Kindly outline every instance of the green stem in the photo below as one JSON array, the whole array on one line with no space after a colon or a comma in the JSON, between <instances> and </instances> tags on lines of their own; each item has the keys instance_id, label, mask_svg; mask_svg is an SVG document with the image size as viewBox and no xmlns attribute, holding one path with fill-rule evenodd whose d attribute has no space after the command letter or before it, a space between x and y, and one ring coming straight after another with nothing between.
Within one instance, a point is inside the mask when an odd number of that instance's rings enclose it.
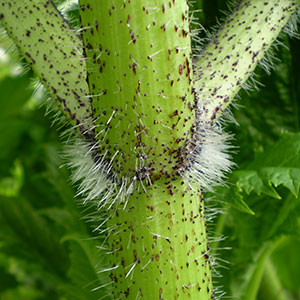
<instances>
[{"instance_id":1,"label":"green stem","mask_svg":"<svg viewBox=\"0 0 300 300\"><path fill-rule=\"evenodd\" d=\"M259 291L259 295L258 293L260 299L268 299L285 300L289 300L289 296L286 293L278 277L277 272L272 263L270 257L266 260L265 264L265 268L264 273Z\"/></svg>"},{"instance_id":2,"label":"green stem","mask_svg":"<svg viewBox=\"0 0 300 300\"><path fill-rule=\"evenodd\" d=\"M246 81L252 74L258 63L266 67L272 63L262 60L276 38L291 16L297 9L297 2L292 0L274 0L270 1L252 0L243 0L239 5L227 19L215 36L201 53L196 63L198 80L196 79L195 91L199 93L199 98L205 99L203 103L204 108L201 117L203 121L213 124L217 118L221 116L224 111L233 100L236 95Z\"/></svg>"},{"instance_id":3,"label":"green stem","mask_svg":"<svg viewBox=\"0 0 300 300\"><path fill-rule=\"evenodd\" d=\"M113 0L114 1L80 0L80 7L81 20L83 28L83 37L87 59L89 88L93 95L92 104L97 125L96 132L99 143L99 153L105 153L107 161L113 160L113 170L119 177L123 176L143 178L146 174L152 182L163 176L172 176L182 163L182 149L189 141L195 117L194 96L192 88L193 77L191 58L191 43L189 31L188 8L185 0L166 2L162 0L133 1Z\"/></svg>"},{"instance_id":4,"label":"green stem","mask_svg":"<svg viewBox=\"0 0 300 300\"><path fill-rule=\"evenodd\" d=\"M204 212L203 199L199 197L199 191L192 191L189 186L180 181L169 181L164 179L157 182L151 186L147 187L147 192L142 190L134 192L129 198L126 208L120 207L110 219L109 224L111 231L109 238L110 248L119 250L113 253L110 258L112 267L118 267L111 272L112 283L111 292L114 299L124 298L135 299L211 299L213 295L211 274L207 242L206 223Z\"/></svg>"},{"instance_id":5,"label":"green stem","mask_svg":"<svg viewBox=\"0 0 300 300\"><path fill-rule=\"evenodd\" d=\"M200 190L195 186L193 190L180 176L179 171L185 159L185 147L193 136L195 113L195 98L192 87L193 79L191 56L191 43L189 29L188 6L186 0L158 1L130 1L116 0L103 2L80 0L80 12L83 29L82 33L87 59L89 87L94 96L92 103L97 124L96 135L98 142L99 152L111 167L111 174L119 183L120 193L108 213L108 242L112 251L111 260L112 295L114 299L124 298L135 299L210 299L213 295L211 274L209 262L204 209ZM132 191L127 195L128 187L127 182L133 186Z\"/></svg>"},{"instance_id":6,"label":"green stem","mask_svg":"<svg viewBox=\"0 0 300 300\"><path fill-rule=\"evenodd\" d=\"M10 37L12 38L42 82L47 88L52 97L56 99L71 124L80 127L83 133L91 126L88 121L91 116L91 107L87 96L89 93L86 81L86 73L85 64L82 59L82 46L81 42L73 32L68 24L57 10L51 1L15 0L0 0L0 20Z\"/></svg>"},{"instance_id":7,"label":"green stem","mask_svg":"<svg viewBox=\"0 0 300 300\"><path fill-rule=\"evenodd\" d=\"M248 300L253 300L257 299L257 295L262 279L265 269L265 267L266 263L270 256L277 247L286 240L286 236L282 236L275 241L266 243L261 249L261 250L258 254L255 260L255 266L252 272L251 273L251 277L250 281L247 285L247 286L243 299Z\"/></svg>"},{"instance_id":8,"label":"green stem","mask_svg":"<svg viewBox=\"0 0 300 300\"><path fill-rule=\"evenodd\" d=\"M87 184L98 188L101 184L96 171L100 169L106 180L102 187L109 181L119 189L119 193L109 203L107 215L108 243L112 251L110 258L111 294L114 298L147 299L213 299L212 283L208 252L205 217L201 190L198 185L182 180L183 172L195 163L190 154L196 147L200 154L215 159L213 151L203 151L205 143L211 143L223 152L222 142L208 141L206 135L217 117L221 115L266 52L296 8L296 2L291 0L262 1L258 0L242 1L201 54L193 70L187 0L145 0L141 1L123 0L80 0L80 11L84 48L88 68L87 72L82 58L81 43L55 8L51 0L0 0L1 9L0 20L48 89L59 103L71 124L79 126L84 133L90 129L91 116L95 122L95 132L93 149L89 149L87 144L78 150L84 153L81 161L73 154L77 171ZM246 299L255 299L262 275L265 262L277 243L266 246L258 256L254 274L246 291ZM214 169L218 163L209 161L204 169L198 168L198 179L210 172L221 178L219 170ZM210 134L208 138L217 139L218 135ZM93 180L88 179L91 173L96 174ZM86 151L94 154L86 159ZM201 131L196 137L195 128Z\"/></svg>"}]
</instances>

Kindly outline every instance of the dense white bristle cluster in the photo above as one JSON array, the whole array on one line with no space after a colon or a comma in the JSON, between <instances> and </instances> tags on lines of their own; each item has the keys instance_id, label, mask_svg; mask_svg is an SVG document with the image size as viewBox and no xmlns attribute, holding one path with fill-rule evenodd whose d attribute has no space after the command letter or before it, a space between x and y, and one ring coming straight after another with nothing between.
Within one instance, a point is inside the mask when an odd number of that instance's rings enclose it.
<instances>
[{"instance_id":1,"label":"dense white bristle cluster","mask_svg":"<svg viewBox=\"0 0 300 300\"><path fill-rule=\"evenodd\" d=\"M99 208L110 202L113 201L113 197L116 192L116 185L113 180L108 178L109 172L109 166L104 162L103 157L98 159L94 158L93 157L92 145L77 138L75 141L65 147L65 153L64 155L67 162L67 166L72 169L72 179L73 183L79 183L77 195L83 198L84 202L99 200Z\"/></svg>"},{"instance_id":2,"label":"dense white bristle cluster","mask_svg":"<svg viewBox=\"0 0 300 300\"><path fill-rule=\"evenodd\" d=\"M98 154L98 145L85 141L80 138L71 138L66 144L64 153L64 157L66 164L72 171L72 182L78 184L77 191L77 196L83 198L85 203L92 201L97 201L98 208L109 207L116 201L126 204L126 196L130 194L135 186L139 183L138 178L134 178L120 177L112 172L112 168L113 160L109 161L106 160L105 154ZM226 173L229 172L233 164L230 160L230 155L228 152L231 147L229 143L231 136L222 130L220 126L216 125L214 126L198 127L195 137L190 141L189 148L186 157L186 163L181 170L181 175L187 182L196 184L206 191L212 191L214 186L222 184ZM141 182L140 186L144 186Z\"/></svg>"},{"instance_id":3,"label":"dense white bristle cluster","mask_svg":"<svg viewBox=\"0 0 300 300\"><path fill-rule=\"evenodd\" d=\"M228 142L231 138L231 136L225 132L218 125L214 126L200 127L195 134L196 138L192 141L191 150L188 156L188 163L187 170L185 177L188 181L192 179L192 181L198 184L207 191L212 191L212 188L216 185L222 184L226 172L229 172L233 164L230 160L230 156L227 151L232 147Z\"/></svg>"},{"instance_id":4,"label":"dense white bristle cluster","mask_svg":"<svg viewBox=\"0 0 300 300\"><path fill-rule=\"evenodd\" d=\"M73 141L68 143L65 147L64 156L67 166L71 169L72 173L71 178L73 183L78 184L76 196L81 197L85 203L89 202L93 202L99 209L103 208L110 209L115 202L117 201L125 206L127 197L132 191L136 183L136 179L120 178L111 172L112 166L112 161L106 160L105 154L99 155L97 146L82 140L81 138L76 138Z\"/></svg>"}]
</instances>

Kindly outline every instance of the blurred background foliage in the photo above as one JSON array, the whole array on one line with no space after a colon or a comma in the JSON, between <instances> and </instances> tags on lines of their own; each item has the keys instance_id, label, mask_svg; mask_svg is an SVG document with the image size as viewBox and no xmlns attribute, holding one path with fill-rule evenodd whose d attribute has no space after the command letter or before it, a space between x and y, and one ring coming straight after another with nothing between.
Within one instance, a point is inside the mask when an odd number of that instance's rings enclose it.
<instances>
[{"instance_id":1,"label":"blurred background foliage","mask_svg":"<svg viewBox=\"0 0 300 300\"><path fill-rule=\"evenodd\" d=\"M47 299L51 300L100 299L106 295L99 287L106 284L102 273L97 273L105 264L105 258L98 248L103 244L101 238L93 229L97 221L87 217L92 209L83 206L75 196L75 188L69 183L69 171L64 165L62 158L63 145L60 137L61 129L58 124L52 124L51 113L45 116L47 110L44 104L46 96L42 89L34 87L34 74L26 68L23 60L13 51L6 51L12 46L7 39L0 42L0 239L0 300L24 300ZM234 117L238 124L230 123L225 128L234 135L233 159L237 166L229 176L226 187L217 187L215 195L207 195L207 199L216 198L215 208L222 208L224 213L216 216L210 225L210 235L219 238L211 246L216 264L216 286L220 286L220 293L242 299L268 299L289 300L300 299L300 202L299 197L300 175L300 66L300 41L283 35L280 40L284 45L273 49L274 70L268 75L258 67L254 74L260 88L240 93L237 102L238 109L233 109ZM223 17L229 1L197 1L191 3L195 16L206 30L215 27ZM72 9L72 1L55 1L60 8L71 7L69 14L73 26L78 25L78 13ZM203 29L198 35L202 38L208 35ZM212 208L210 200L207 205Z\"/></svg>"}]
</instances>

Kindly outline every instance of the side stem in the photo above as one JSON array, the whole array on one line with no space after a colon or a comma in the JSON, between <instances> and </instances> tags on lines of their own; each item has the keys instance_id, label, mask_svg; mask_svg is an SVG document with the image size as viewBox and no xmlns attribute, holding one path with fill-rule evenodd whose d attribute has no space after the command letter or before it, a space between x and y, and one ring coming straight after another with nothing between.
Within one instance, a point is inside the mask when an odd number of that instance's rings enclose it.
<instances>
[{"instance_id":1,"label":"side stem","mask_svg":"<svg viewBox=\"0 0 300 300\"><path fill-rule=\"evenodd\" d=\"M199 55L198 59L195 64L196 68L195 88L201 103L200 109L202 122L212 124L223 114L225 109L229 106L238 92L252 74L255 68L259 64L267 70L272 66L272 61L265 56L281 31L297 8L297 1L291 0L274 0L270 1L252 0L244 0L237 6L205 48Z\"/></svg>"},{"instance_id":2,"label":"side stem","mask_svg":"<svg viewBox=\"0 0 300 300\"><path fill-rule=\"evenodd\" d=\"M57 10L52 1L43 0L39 1L27 0L0 0L0 19L1 23L31 66L33 70L47 88L49 93L57 102L57 108L53 105L57 111L59 107L64 113L68 122L75 126L80 128L82 133L86 134L90 129L91 108L88 95L89 91L86 79L86 72L85 63L82 57L82 44L80 40L72 30L68 23Z\"/></svg>"}]
</instances>

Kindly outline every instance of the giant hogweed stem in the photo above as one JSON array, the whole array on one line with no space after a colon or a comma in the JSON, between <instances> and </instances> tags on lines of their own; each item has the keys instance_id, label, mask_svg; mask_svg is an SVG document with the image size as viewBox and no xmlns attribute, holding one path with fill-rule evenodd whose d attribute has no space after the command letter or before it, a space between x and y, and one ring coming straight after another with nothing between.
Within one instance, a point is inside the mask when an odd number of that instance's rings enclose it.
<instances>
[{"instance_id":1,"label":"giant hogweed stem","mask_svg":"<svg viewBox=\"0 0 300 300\"><path fill-rule=\"evenodd\" d=\"M116 0L103 2L81 0L80 5L83 39L87 58L88 82L93 97L92 104L96 121L96 135L98 142L99 153L105 155L105 160L111 161L113 177L123 183L127 181L137 181L130 195L124 195L128 188L124 187L123 202L119 199L110 207L108 225L110 229L108 241L113 253L110 258L112 270L110 275L112 280L111 292L114 299L124 298L135 299L210 299L213 293L203 205L200 190L191 188L180 176L179 172L185 159L184 147L193 137L195 114L195 96L192 88L193 82L188 6L186 1L130 1Z\"/></svg>"},{"instance_id":2,"label":"giant hogweed stem","mask_svg":"<svg viewBox=\"0 0 300 300\"><path fill-rule=\"evenodd\" d=\"M85 64L82 58L82 46L81 42L57 10L52 1L19 0L0 0L0 20L9 35L14 41L44 85L46 86L49 92L58 103L64 113L71 124L75 126L79 126L85 134L88 127L87 123L91 115L91 107L87 96L89 93L86 81L86 73Z\"/></svg>"},{"instance_id":3,"label":"giant hogweed stem","mask_svg":"<svg viewBox=\"0 0 300 300\"><path fill-rule=\"evenodd\" d=\"M101 153L106 153L106 158L111 160L114 156L113 171L120 176L138 177L142 180L146 173L152 183L162 176L169 177L173 175L179 167L182 148L191 136L191 130L195 117L194 109L193 76L191 58L191 44L189 31L188 10L186 1L125 1L101 1L80 0L83 39L87 58L88 78L90 90L93 95L92 100L92 105L97 126L96 133Z\"/></svg>"},{"instance_id":4,"label":"giant hogweed stem","mask_svg":"<svg viewBox=\"0 0 300 300\"><path fill-rule=\"evenodd\" d=\"M193 190L180 179L169 179L161 178L144 190L135 190L129 197L126 209L120 207L107 223L111 228L109 238L109 247L115 250L110 259L112 266L116 267L110 275L112 280L111 293L114 299L124 298L133 299L213 299L213 290L209 257L209 251L207 243L206 220L204 212L204 205L200 190Z\"/></svg>"},{"instance_id":5,"label":"giant hogweed stem","mask_svg":"<svg viewBox=\"0 0 300 300\"><path fill-rule=\"evenodd\" d=\"M220 117L249 77L253 72L258 63L267 69L272 62L268 62L265 58L266 53L292 15L297 9L297 1L289 0L274 0L270 1L256 0L246 0L241 2L227 19L207 46L200 54L195 64L195 71L197 75L195 86L196 92L199 97L200 109L200 121L212 124Z\"/></svg>"}]
</instances>

